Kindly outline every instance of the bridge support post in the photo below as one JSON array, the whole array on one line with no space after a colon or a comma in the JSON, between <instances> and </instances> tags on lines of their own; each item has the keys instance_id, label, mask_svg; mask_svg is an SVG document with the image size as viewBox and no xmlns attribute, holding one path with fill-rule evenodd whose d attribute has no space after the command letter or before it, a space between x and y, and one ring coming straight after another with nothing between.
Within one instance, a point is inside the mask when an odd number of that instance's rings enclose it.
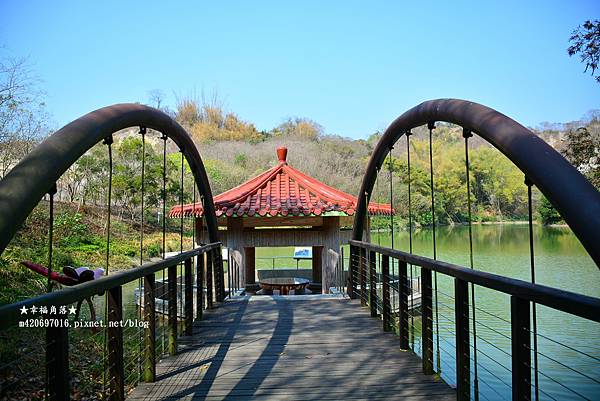
<instances>
[{"instance_id":1,"label":"bridge support post","mask_svg":"<svg viewBox=\"0 0 600 401\"><path fill-rule=\"evenodd\" d=\"M125 399L124 384L123 338L123 329L121 325L122 317L122 288L119 286L108 290L108 322L107 335L108 341L107 345L108 359L108 363L109 395L108 399L111 401L121 401Z\"/></svg>"},{"instance_id":2,"label":"bridge support post","mask_svg":"<svg viewBox=\"0 0 600 401\"><path fill-rule=\"evenodd\" d=\"M382 283L382 311L383 331L390 331L391 329L390 319L391 315L390 294L390 286L389 259L389 255L381 255L382 259L381 267Z\"/></svg>"},{"instance_id":3,"label":"bridge support post","mask_svg":"<svg viewBox=\"0 0 600 401\"><path fill-rule=\"evenodd\" d=\"M207 251L206 254L207 259L206 260L206 294L207 308L210 309L213 307L213 279L214 259L212 251Z\"/></svg>"},{"instance_id":4,"label":"bridge support post","mask_svg":"<svg viewBox=\"0 0 600 401\"><path fill-rule=\"evenodd\" d=\"M185 305L184 309L185 323L185 335L189 336L192 335L193 329L193 302L192 279L192 258L184 260L184 275L185 289L184 295Z\"/></svg>"},{"instance_id":5,"label":"bridge support post","mask_svg":"<svg viewBox=\"0 0 600 401\"><path fill-rule=\"evenodd\" d=\"M169 327L168 346L169 354L174 356L177 352L177 341L178 321L177 289L178 285L177 270L177 265L168 266L168 329Z\"/></svg>"},{"instance_id":6,"label":"bridge support post","mask_svg":"<svg viewBox=\"0 0 600 401\"><path fill-rule=\"evenodd\" d=\"M350 259L348 277L348 285L347 292L350 299L356 299L358 268L358 249L355 245L350 245Z\"/></svg>"},{"instance_id":7,"label":"bridge support post","mask_svg":"<svg viewBox=\"0 0 600 401\"><path fill-rule=\"evenodd\" d=\"M369 302L371 317L378 317L377 298L377 285L376 266L376 262L377 254L373 251L369 251L369 281L370 285L369 290Z\"/></svg>"},{"instance_id":8,"label":"bridge support post","mask_svg":"<svg viewBox=\"0 0 600 401\"><path fill-rule=\"evenodd\" d=\"M462 401L466 401L470 399L470 344L469 319L469 299L468 282L459 279L455 279L455 319L456 341L456 361L457 383L457 400Z\"/></svg>"},{"instance_id":9,"label":"bridge support post","mask_svg":"<svg viewBox=\"0 0 600 401\"><path fill-rule=\"evenodd\" d=\"M214 257L215 284L216 298L217 302L223 302L225 299L224 271L222 257L221 246L212 250Z\"/></svg>"},{"instance_id":10,"label":"bridge support post","mask_svg":"<svg viewBox=\"0 0 600 401\"><path fill-rule=\"evenodd\" d=\"M148 275L144 276L144 319L148 326L144 331L144 341L145 345L144 356L144 382L154 382L156 374L156 358L155 335L156 320L155 317L155 277L153 273Z\"/></svg>"},{"instance_id":11,"label":"bridge support post","mask_svg":"<svg viewBox=\"0 0 600 401\"><path fill-rule=\"evenodd\" d=\"M366 306L367 297L366 288L366 265L367 253L365 248L360 248L359 259L359 264L360 286L360 294L361 306Z\"/></svg>"},{"instance_id":12,"label":"bridge support post","mask_svg":"<svg viewBox=\"0 0 600 401\"><path fill-rule=\"evenodd\" d=\"M531 356L530 311L530 302L511 295L511 332L512 354L512 400L531 400Z\"/></svg>"},{"instance_id":13,"label":"bridge support post","mask_svg":"<svg viewBox=\"0 0 600 401\"><path fill-rule=\"evenodd\" d=\"M399 291L399 326L400 348L403 350L409 350L409 333L408 322L409 318L408 313L408 297L409 293L408 288L407 263L399 260L398 263L399 281L398 285Z\"/></svg>"},{"instance_id":14,"label":"bridge support post","mask_svg":"<svg viewBox=\"0 0 600 401\"><path fill-rule=\"evenodd\" d=\"M197 256L196 275L196 320L200 320L203 318L204 298L204 282L205 260L206 254L201 254Z\"/></svg>"},{"instance_id":15,"label":"bridge support post","mask_svg":"<svg viewBox=\"0 0 600 401\"><path fill-rule=\"evenodd\" d=\"M70 400L69 369L68 327L48 327L46 330L46 361L47 383L47 399L53 401L61 401ZM58 316L59 320L68 319L66 315L62 314Z\"/></svg>"},{"instance_id":16,"label":"bridge support post","mask_svg":"<svg viewBox=\"0 0 600 401\"><path fill-rule=\"evenodd\" d=\"M421 289L422 330L422 352L423 374L434 374L433 363L433 332L432 293L432 274L431 270L422 267L421 272L421 278L422 282Z\"/></svg>"}]
</instances>

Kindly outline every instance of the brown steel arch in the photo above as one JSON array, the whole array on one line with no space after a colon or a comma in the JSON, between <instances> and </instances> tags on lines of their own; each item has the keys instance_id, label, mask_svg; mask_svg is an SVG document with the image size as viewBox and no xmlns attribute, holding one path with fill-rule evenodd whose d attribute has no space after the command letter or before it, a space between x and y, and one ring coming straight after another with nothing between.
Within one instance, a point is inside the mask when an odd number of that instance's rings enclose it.
<instances>
[{"instance_id":1,"label":"brown steel arch","mask_svg":"<svg viewBox=\"0 0 600 401\"><path fill-rule=\"evenodd\" d=\"M540 138L525 127L503 114L488 107L469 101L454 99L439 99L424 102L409 110L392 122L376 146L367 167L360 190L357 210L354 221L353 239L362 240L366 212L365 207L368 195L372 191L376 178L376 169L380 168L389 150L407 131L430 122L443 121L459 125L470 130L484 139L498 149L514 163L553 204L581 242L596 264L600 267L600 193L566 159Z\"/></svg>"},{"instance_id":2,"label":"brown steel arch","mask_svg":"<svg viewBox=\"0 0 600 401\"><path fill-rule=\"evenodd\" d=\"M138 104L118 104L99 109L85 115L63 127L40 144L14 167L0 183L0 254L4 250L16 232L33 209L67 169L92 147L115 132L129 127L140 126L159 131L173 140L182 151L190 166L200 193L204 198L209 242L218 242L218 230L211 189L203 163L193 141L184 128L166 114L156 109Z\"/></svg>"}]
</instances>

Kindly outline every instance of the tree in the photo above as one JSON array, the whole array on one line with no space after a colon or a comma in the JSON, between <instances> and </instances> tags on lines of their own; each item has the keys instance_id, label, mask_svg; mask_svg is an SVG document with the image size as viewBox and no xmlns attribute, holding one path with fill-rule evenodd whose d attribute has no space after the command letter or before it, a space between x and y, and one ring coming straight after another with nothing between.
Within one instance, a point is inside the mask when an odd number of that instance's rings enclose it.
<instances>
[{"instance_id":1,"label":"tree","mask_svg":"<svg viewBox=\"0 0 600 401\"><path fill-rule=\"evenodd\" d=\"M576 129L570 129L566 135L566 145L563 154L596 188L600 188L600 120L592 120L587 127L580 127Z\"/></svg>"},{"instance_id":2,"label":"tree","mask_svg":"<svg viewBox=\"0 0 600 401\"><path fill-rule=\"evenodd\" d=\"M591 75L594 76L600 60L600 20L587 20L573 31L569 41L571 44L567 50L569 56L579 54L582 63L586 65L584 73L591 69ZM600 75L595 76L596 81L600 83Z\"/></svg>"},{"instance_id":3,"label":"tree","mask_svg":"<svg viewBox=\"0 0 600 401\"><path fill-rule=\"evenodd\" d=\"M208 101L204 100L199 100L193 97L186 97L178 99L175 117L178 122L184 126L196 141L204 143L211 141L223 141L225 140L258 142L265 136L257 130L253 124L243 121L234 113L225 111L222 101L219 100L217 95L214 95L212 99Z\"/></svg>"},{"instance_id":4,"label":"tree","mask_svg":"<svg viewBox=\"0 0 600 401\"><path fill-rule=\"evenodd\" d=\"M323 127L314 121L306 118L297 118L289 118L277 127L273 129L273 134L276 136L287 136L291 135L312 140L317 140L323 133Z\"/></svg>"},{"instance_id":5,"label":"tree","mask_svg":"<svg viewBox=\"0 0 600 401\"><path fill-rule=\"evenodd\" d=\"M546 197L542 195L538 208L538 212L543 225L547 225L559 223L563 219L558 212Z\"/></svg>"},{"instance_id":6,"label":"tree","mask_svg":"<svg viewBox=\"0 0 600 401\"><path fill-rule=\"evenodd\" d=\"M148 91L148 104L156 109L161 110L163 110L164 105L165 93L159 89L153 89L150 91Z\"/></svg>"},{"instance_id":7,"label":"tree","mask_svg":"<svg viewBox=\"0 0 600 401\"><path fill-rule=\"evenodd\" d=\"M1 179L17 162L29 152L37 141L48 133L48 116L45 110L44 95L37 87L39 80L30 70L25 59L2 58L0 62L0 176Z\"/></svg>"},{"instance_id":8,"label":"tree","mask_svg":"<svg viewBox=\"0 0 600 401\"><path fill-rule=\"evenodd\" d=\"M141 204L141 189L142 183L141 179L142 163L142 139L138 136L129 136L116 144L115 151L115 160L113 166L113 183L114 201L130 214L131 219L134 220ZM162 162L161 157L157 154L149 141L147 141L145 149L144 190L144 200L145 206L152 205L157 205L159 201L162 182Z\"/></svg>"}]
</instances>

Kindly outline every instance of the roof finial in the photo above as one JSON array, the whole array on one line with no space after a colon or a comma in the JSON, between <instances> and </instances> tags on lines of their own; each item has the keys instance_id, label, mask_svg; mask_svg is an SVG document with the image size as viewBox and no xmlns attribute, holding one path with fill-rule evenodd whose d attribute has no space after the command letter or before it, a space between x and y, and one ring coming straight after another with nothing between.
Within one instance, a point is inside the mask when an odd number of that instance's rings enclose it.
<instances>
[{"instance_id":1,"label":"roof finial","mask_svg":"<svg viewBox=\"0 0 600 401\"><path fill-rule=\"evenodd\" d=\"M277 154L280 163L286 163L287 151L287 147L283 146L281 146L277 148Z\"/></svg>"}]
</instances>

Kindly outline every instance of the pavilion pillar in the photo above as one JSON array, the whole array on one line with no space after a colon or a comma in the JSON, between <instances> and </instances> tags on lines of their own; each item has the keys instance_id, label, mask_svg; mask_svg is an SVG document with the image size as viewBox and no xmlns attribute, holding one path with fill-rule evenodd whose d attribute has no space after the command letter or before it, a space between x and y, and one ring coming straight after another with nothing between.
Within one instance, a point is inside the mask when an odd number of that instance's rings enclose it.
<instances>
[{"instance_id":1,"label":"pavilion pillar","mask_svg":"<svg viewBox=\"0 0 600 401\"><path fill-rule=\"evenodd\" d=\"M246 276L245 282L246 286L255 284L255 247L244 247L246 270L245 268Z\"/></svg>"},{"instance_id":2,"label":"pavilion pillar","mask_svg":"<svg viewBox=\"0 0 600 401\"><path fill-rule=\"evenodd\" d=\"M235 251L236 261L239 265L239 277L240 283L246 283L246 262L244 244L243 221L242 217L227 217L227 246L230 250L230 252Z\"/></svg>"},{"instance_id":3,"label":"pavilion pillar","mask_svg":"<svg viewBox=\"0 0 600 401\"><path fill-rule=\"evenodd\" d=\"M322 258L324 246L312 246L312 283L322 283Z\"/></svg>"},{"instance_id":4,"label":"pavilion pillar","mask_svg":"<svg viewBox=\"0 0 600 401\"><path fill-rule=\"evenodd\" d=\"M198 246L202 244L202 243L206 243L205 238L205 232L203 222L203 218L201 217L196 217L195 220L195 231L196 235L195 238L196 242L195 246Z\"/></svg>"},{"instance_id":5,"label":"pavilion pillar","mask_svg":"<svg viewBox=\"0 0 600 401\"><path fill-rule=\"evenodd\" d=\"M335 285L335 267L332 262L332 258L329 257L328 250L331 250L335 252L339 255L340 251L340 223L339 216L330 216L328 217L324 217L323 222L323 227L324 245L321 253L322 265L322 292L326 294L329 292L329 288Z\"/></svg>"}]
</instances>

